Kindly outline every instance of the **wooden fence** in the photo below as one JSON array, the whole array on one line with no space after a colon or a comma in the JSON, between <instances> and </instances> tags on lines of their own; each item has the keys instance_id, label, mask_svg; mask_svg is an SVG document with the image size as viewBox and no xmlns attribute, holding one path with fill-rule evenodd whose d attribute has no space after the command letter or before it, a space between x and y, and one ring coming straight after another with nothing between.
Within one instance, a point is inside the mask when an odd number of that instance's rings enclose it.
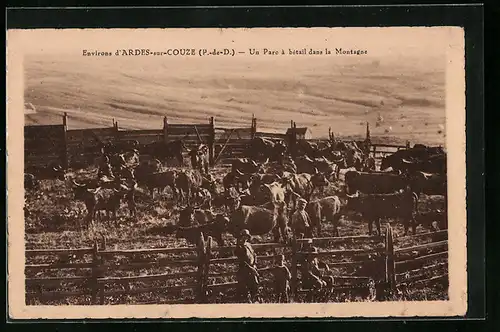
<instances>
[{"instance_id":1,"label":"wooden fence","mask_svg":"<svg viewBox=\"0 0 500 332\"><path fill-rule=\"evenodd\" d=\"M230 163L233 159L247 157L245 152L253 138L258 137L286 140L292 156L295 152L298 139L296 123L292 121L288 134L257 132L257 120L253 115L250 126L241 128L217 128L214 117L209 118L207 123L191 124L179 124L169 123L166 117L163 118L163 128L146 130L120 130L118 122L113 120L112 126L103 128L67 130L68 117L64 113L61 125L39 126L25 126L25 167L59 164L66 168L74 165L93 164L99 152L98 145L110 142L114 143L130 141L137 141L142 145L160 141L183 140L188 149L192 148L202 143L208 145L211 165ZM365 141L369 140L370 151L377 159L403 148L409 148L409 141L406 145L372 144L368 125ZM326 139L309 139L315 142L328 140ZM334 138L331 132L329 140Z\"/></svg>"},{"instance_id":2,"label":"wooden fence","mask_svg":"<svg viewBox=\"0 0 500 332\"><path fill-rule=\"evenodd\" d=\"M26 250L26 260L33 261L25 266L27 304L65 299L69 301L79 297L78 303L95 304L110 304L128 300L123 297L138 296L134 303L210 303L223 301L225 296L236 288L237 257L233 256L234 247L214 247L210 236L206 242L201 237L196 247L117 250L109 250L104 243L100 249L96 241L93 248L40 250ZM303 252L303 239L294 241L289 245L273 243L254 244L263 290L272 292L273 263L282 255L291 263L291 278L292 298L297 302L302 301L301 296L308 291L301 284L300 279L302 262L307 255L319 257L330 267L334 282L333 292L349 293L368 290L372 281L383 286L384 290L393 291L411 285L426 285L430 282L447 281L447 273L436 274L447 267L447 231L420 234L407 237L394 238L391 227L387 226L385 237L375 236L362 236L313 238L313 245L319 249L318 253ZM332 244L339 246L354 243L363 244L364 248L330 250ZM405 241L414 240L421 237L431 239L428 243L416 246L405 246ZM155 301L143 299L148 294L154 296Z\"/></svg>"}]
</instances>

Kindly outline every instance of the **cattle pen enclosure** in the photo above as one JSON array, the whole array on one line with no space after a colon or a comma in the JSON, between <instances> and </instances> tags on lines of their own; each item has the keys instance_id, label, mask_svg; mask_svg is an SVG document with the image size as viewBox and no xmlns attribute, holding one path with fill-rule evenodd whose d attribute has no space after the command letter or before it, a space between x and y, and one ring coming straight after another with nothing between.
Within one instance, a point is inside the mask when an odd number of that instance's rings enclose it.
<instances>
[{"instance_id":1,"label":"cattle pen enclosure","mask_svg":"<svg viewBox=\"0 0 500 332\"><path fill-rule=\"evenodd\" d=\"M66 113L62 117L62 124L24 126L25 167L38 166L60 165L65 169L85 166L93 163L99 154L98 146L108 143L117 143L135 141L142 145L158 142L167 142L175 140L182 140L189 149L201 144L206 144L209 149L210 163L212 167L218 164L229 164L233 159L247 157L245 151L252 139L257 137L284 140L290 145L298 141L289 134L261 132L257 131L257 119L252 116L251 122L248 127L236 128L224 128L216 126L216 119L212 116L206 123L188 124L170 123L165 116L162 120L162 126L158 129L124 130L119 128L118 122L114 120L111 127L79 129L68 129L68 117ZM391 144L370 142L370 152L375 158L379 159L387 154L392 153L400 149L409 147L410 143L402 144ZM290 133L297 129L295 122L291 120ZM368 122L365 140L371 140ZM324 141L329 138L323 139L306 139L313 142Z\"/></svg>"},{"instance_id":2,"label":"cattle pen enclosure","mask_svg":"<svg viewBox=\"0 0 500 332\"><path fill-rule=\"evenodd\" d=\"M215 247L211 237L206 240L200 239L198 245L174 248L130 249L106 248L106 241L95 241L93 248L26 250L26 301L27 305L40 304L72 304L93 305L137 303L174 304L234 302L235 279L237 258L233 256L234 247ZM394 238L391 226L387 225L384 236L357 236L313 238L313 245L320 250L316 253L304 253L300 250L305 239L293 241L289 244L267 243L253 244L257 254L257 262L261 278L261 294L265 302L273 300L272 281L273 263L279 255L284 255L292 275L292 297L295 302L302 302L308 291L300 286L300 268L304 255L313 255L328 265L334 281L333 287L321 302L340 302L365 299L382 300L400 299L410 295L417 288L436 284L447 289L448 278L447 257L448 234L446 230ZM409 245L417 239L421 242L417 245Z\"/></svg>"}]
</instances>

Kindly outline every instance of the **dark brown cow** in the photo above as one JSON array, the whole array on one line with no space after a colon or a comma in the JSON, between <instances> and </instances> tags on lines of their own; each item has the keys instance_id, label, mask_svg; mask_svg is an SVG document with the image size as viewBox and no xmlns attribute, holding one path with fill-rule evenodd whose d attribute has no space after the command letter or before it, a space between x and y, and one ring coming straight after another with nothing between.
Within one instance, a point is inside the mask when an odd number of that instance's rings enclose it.
<instances>
[{"instance_id":1,"label":"dark brown cow","mask_svg":"<svg viewBox=\"0 0 500 332\"><path fill-rule=\"evenodd\" d=\"M284 241L288 240L287 229L287 220L284 214L261 207L240 205L238 202L226 222L228 231L230 233L237 238L243 229L248 229L252 235L264 235L272 232L274 236L274 241L279 243L280 239Z\"/></svg>"},{"instance_id":2,"label":"dark brown cow","mask_svg":"<svg viewBox=\"0 0 500 332\"><path fill-rule=\"evenodd\" d=\"M234 170L233 168L233 170L225 175L222 180L224 190L227 190L232 187L243 190L249 188L251 180L252 175L251 173L247 174L245 174L240 171L236 169Z\"/></svg>"},{"instance_id":3,"label":"dark brown cow","mask_svg":"<svg viewBox=\"0 0 500 332\"><path fill-rule=\"evenodd\" d=\"M122 184L117 188L112 189L98 188L94 189L88 188L84 185L77 183L73 180L75 199L83 201L87 209L87 216L85 219L89 224L94 221L97 211L106 211L108 218L116 219L117 211L120 206L121 201L132 189Z\"/></svg>"},{"instance_id":4,"label":"dark brown cow","mask_svg":"<svg viewBox=\"0 0 500 332\"><path fill-rule=\"evenodd\" d=\"M335 196L329 196L323 198L312 200L307 204L306 210L311 220L311 227L317 229L317 236L319 237L321 233L321 224L324 218L333 224L335 236L339 236L338 229L339 222L341 215L340 213L341 209L341 203L339 197Z\"/></svg>"},{"instance_id":5,"label":"dark brown cow","mask_svg":"<svg viewBox=\"0 0 500 332\"><path fill-rule=\"evenodd\" d=\"M210 235L215 239L219 246L224 246L225 244L221 235L226 231L227 226L224 218L221 214L216 214L210 210L205 210L188 206L188 207L181 209L177 226L176 237L179 238L185 238L189 243L196 244L202 235L205 238Z\"/></svg>"},{"instance_id":6,"label":"dark brown cow","mask_svg":"<svg viewBox=\"0 0 500 332\"><path fill-rule=\"evenodd\" d=\"M249 157L250 157L256 160L262 159L275 160L282 160L285 154L286 150L286 146L281 141L275 142L272 140L267 138L257 137L252 140L249 145Z\"/></svg>"},{"instance_id":7,"label":"dark brown cow","mask_svg":"<svg viewBox=\"0 0 500 332\"><path fill-rule=\"evenodd\" d=\"M172 191L173 198L177 200L178 192L176 185L177 171L173 170L169 170L164 172L144 173L140 172L136 174L136 178L139 184L146 186L151 193L153 200L154 198L154 192L157 188L159 193L163 192L166 187L170 187Z\"/></svg>"},{"instance_id":8,"label":"dark brown cow","mask_svg":"<svg viewBox=\"0 0 500 332\"><path fill-rule=\"evenodd\" d=\"M434 211L429 211L424 213L420 213L416 215L416 223L421 225L430 231L437 231L448 228L448 224L447 211L445 210L436 210Z\"/></svg>"},{"instance_id":9,"label":"dark brown cow","mask_svg":"<svg viewBox=\"0 0 500 332\"><path fill-rule=\"evenodd\" d=\"M447 189L447 180L446 175L425 173L423 172L416 172L410 175L410 185L413 191L418 194L422 193L428 195L446 195Z\"/></svg>"},{"instance_id":10,"label":"dark brown cow","mask_svg":"<svg viewBox=\"0 0 500 332\"><path fill-rule=\"evenodd\" d=\"M415 222L415 215L418 210L418 195L410 190L402 190L401 192L386 194L375 194L365 195L358 192L354 195L347 195L348 201L344 211L354 211L360 213L364 220L368 221L369 234L372 235L373 223L376 223L378 234L381 235L380 223L380 219L385 218L399 218L403 220L405 231L405 236L408 232L409 226L411 225L413 234L415 234L416 223Z\"/></svg>"},{"instance_id":11,"label":"dark brown cow","mask_svg":"<svg viewBox=\"0 0 500 332\"><path fill-rule=\"evenodd\" d=\"M385 172L375 172L369 173L354 171L348 171L345 176L346 193L352 194L358 191L365 194L378 194L391 193L407 187L409 183L408 179L406 177L396 174Z\"/></svg>"},{"instance_id":12,"label":"dark brown cow","mask_svg":"<svg viewBox=\"0 0 500 332\"><path fill-rule=\"evenodd\" d=\"M142 154L146 154L160 160L165 160L173 158L176 159L179 165L184 165L183 152L187 150L186 146L182 140L175 140L166 143L162 141L156 142L151 143L143 146L139 150Z\"/></svg>"}]
</instances>

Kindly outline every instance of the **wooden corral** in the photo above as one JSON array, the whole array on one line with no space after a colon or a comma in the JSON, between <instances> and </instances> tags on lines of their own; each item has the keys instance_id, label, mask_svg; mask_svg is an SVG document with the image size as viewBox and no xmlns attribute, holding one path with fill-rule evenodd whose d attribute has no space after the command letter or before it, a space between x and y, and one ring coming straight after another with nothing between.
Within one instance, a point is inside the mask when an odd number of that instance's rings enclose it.
<instances>
[{"instance_id":1,"label":"wooden corral","mask_svg":"<svg viewBox=\"0 0 500 332\"><path fill-rule=\"evenodd\" d=\"M68 117L65 113L62 125L38 126L25 126L25 166L59 164L67 168L76 163L92 163L100 152L97 148L100 144L130 141L137 141L141 145L164 141L183 140L188 150L204 143L209 147L210 161L211 165L230 163L233 159L247 157L245 152L253 138L258 137L285 140L293 156L297 141L301 139L300 130L292 120L286 134L257 132L257 120L253 117L249 126L241 128L224 128L216 127L216 120L212 116L206 123L184 124L170 123L164 116L161 128L144 130L123 130L119 128L119 123L113 120L112 126L105 128L67 130ZM369 142L370 152L377 159L401 149L411 147L409 142L405 145L379 144L371 143L368 125L365 142ZM332 140L331 132L329 139L308 139L308 141L317 142Z\"/></svg>"},{"instance_id":2,"label":"wooden corral","mask_svg":"<svg viewBox=\"0 0 500 332\"><path fill-rule=\"evenodd\" d=\"M80 304L106 304L130 301L129 297L136 297L135 303L141 303L140 294L151 293L160 295L159 303L208 303L219 302L236 287L237 258L233 254L235 247L215 247L210 236L206 242L201 237L198 245L189 247L121 250L106 248L105 243L99 248L97 241L92 248L64 249L26 250L26 304L45 303L57 300L72 299ZM300 267L305 255L312 255L327 263L331 270L334 281L333 293L364 292L373 299L383 299L381 293L394 293L409 286L439 282L446 284L448 279L447 266L448 234L446 230L403 237L393 238L392 228L388 225L385 236L361 236L313 238L313 246L319 248L318 253L303 252L303 244L306 239L296 240L290 244L266 243L254 244L260 273L262 290L272 294L272 274L276 259L282 254L286 257L292 276L291 285L293 301L301 301L301 296L309 291L300 286ZM364 249L347 249L325 250L322 246L333 243L341 249L347 244L364 243ZM416 237L428 239L427 243L416 246L404 245ZM373 283L381 287L376 287L377 294L373 293ZM57 277L62 269L66 277Z\"/></svg>"}]
</instances>

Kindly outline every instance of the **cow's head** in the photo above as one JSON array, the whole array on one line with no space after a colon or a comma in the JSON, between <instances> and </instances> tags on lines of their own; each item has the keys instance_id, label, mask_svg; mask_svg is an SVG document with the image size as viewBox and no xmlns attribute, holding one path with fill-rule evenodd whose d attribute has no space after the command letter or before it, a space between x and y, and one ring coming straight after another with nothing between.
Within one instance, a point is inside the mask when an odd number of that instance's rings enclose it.
<instances>
[{"instance_id":1,"label":"cow's head","mask_svg":"<svg viewBox=\"0 0 500 332\"><path fill-rule=\"evenodd\" d=\"M75 180L72 180L73 186L73 190L75 199L80 200L84 200L89 197L89 195L93 193L93 190L89 188L84 184L77 183Z\"/></svg>"}]
</instances>

